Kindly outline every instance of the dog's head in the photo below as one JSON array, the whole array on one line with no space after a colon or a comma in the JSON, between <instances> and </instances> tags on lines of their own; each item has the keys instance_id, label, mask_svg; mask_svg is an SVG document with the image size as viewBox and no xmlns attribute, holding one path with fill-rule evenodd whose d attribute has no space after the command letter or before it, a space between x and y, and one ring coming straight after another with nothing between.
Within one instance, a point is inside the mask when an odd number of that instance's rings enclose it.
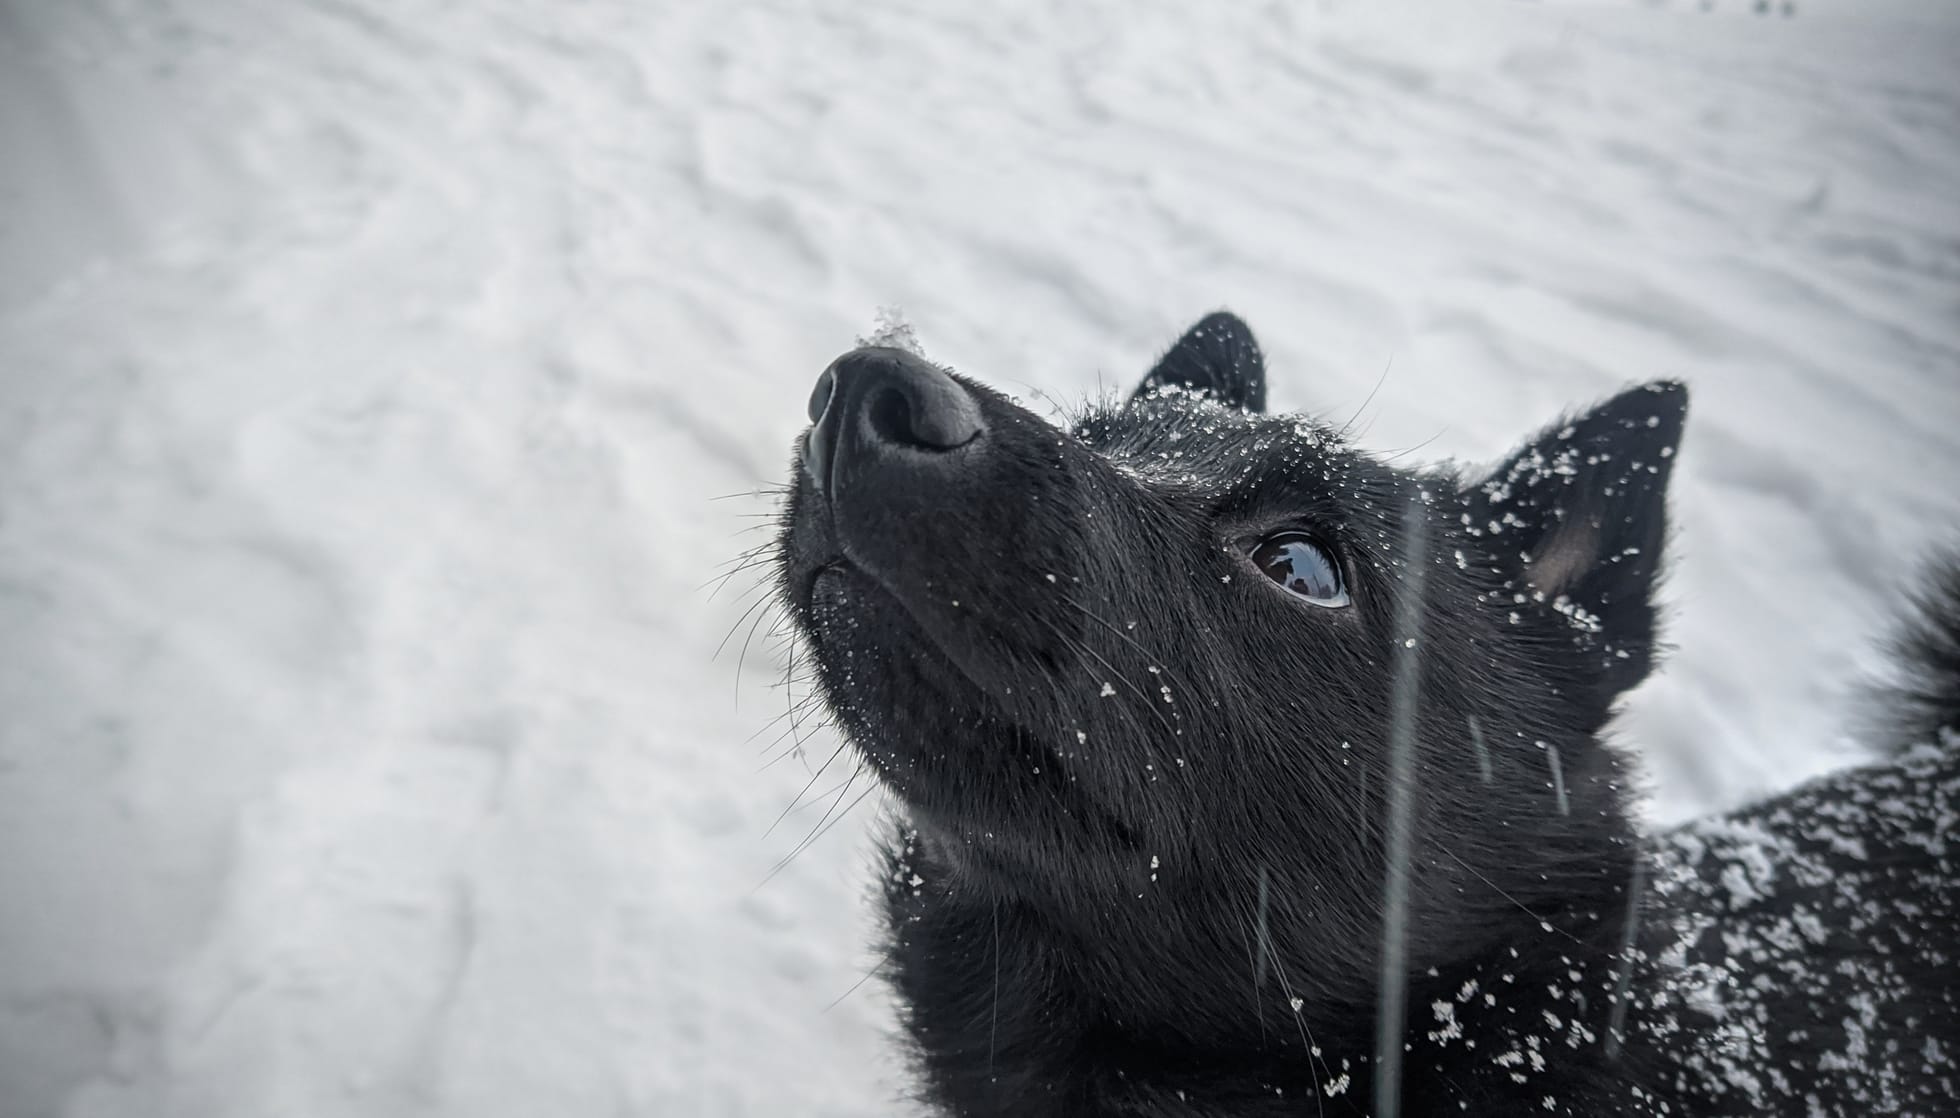
<instances>
[{"instance_id":1,"label":"dog's head","mask_svg":"<svg viewBox=\"0 0 1960 1118\"><path fill-rule=\"evenodd\" d=\"M1264 360L1245 324L1222 312L1195 325L1121 404L1093 409L1066 431L904 349L865 347L838 358L817 382L783 531L780 591L812 653L823 694L850 740L906 804L922 850L962 895L1022 905L1097 940L1128 930L1169 950L1243 950L1255 890L1270 899L1257 917L1318 966L1304 981L1316 996L1365 999L1381 922L1389 778L1399 710L1409 718L1414 829L1409 881L1410 965L1420 968L1494 942L1524 914L1557 921L1572 898L1609 893L1586 883L1629 864L1621 764L1597 739L1617 696L1647 675L1655 654L1654 588L1665 534L1663 496L1687 403L1680 384L1650 383L1550 427L1493 469L1474 474L1404 469L1351 448L1340 432L1305 417L1264 415ZM1396 701L1403 665L1413 666L1413 705Z\"/></svg>"}]
</instances>

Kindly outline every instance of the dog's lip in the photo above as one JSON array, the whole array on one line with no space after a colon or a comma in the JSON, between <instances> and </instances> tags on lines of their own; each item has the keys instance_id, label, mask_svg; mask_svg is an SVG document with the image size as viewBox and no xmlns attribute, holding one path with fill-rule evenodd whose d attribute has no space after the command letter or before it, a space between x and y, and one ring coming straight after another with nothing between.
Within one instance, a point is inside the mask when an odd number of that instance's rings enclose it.
<instances>
[{"instance_id":1,"label":"dog's lip","mask_svg":"<svg viewBox=\"0 0 1960 1118\"><path fill-rule=\"evenodd\" d=\"M847 554L840 554L818 563L812 568L805 582L802 599L805 614L819 631L823 626L818 599L827 580L835 584L842 607L849 608L848 599L854 582L880 596L909 620L918 640L939 652L948 665L964 679L976 686L982 686L933 631L932 627L913 611L903 596L861 564L852 561Z\"/></svg>"},{"instance_id":2,"label":"dog's lip","mask_svg":"<svg viewBox=\"0 0 1960 1118\"><path fill-rule=\"evenodd\" d=\"M839 543L837 553L813 565L804 585L802 604L813 618L821 585L827 579L843 580L854 575L857 581L872 587L910 619L920 638L942 652L967 679L972 678L935 634L931 625L917 614L903 595L864 564L854 561L846 547Z\"/></svg>"},{"instance_id":3,"label":"dog's lip","mask_svg":"<svg viewBox=\"0 0 1960 1118\"><path fill-rule=\"evenodd\" d=\"M812 567L804 581L799 601L806 609L813 608L818 591L820 582L827 576L842 578L849 564L840 557L822 562Z\"/></svg>"}]
</instances>

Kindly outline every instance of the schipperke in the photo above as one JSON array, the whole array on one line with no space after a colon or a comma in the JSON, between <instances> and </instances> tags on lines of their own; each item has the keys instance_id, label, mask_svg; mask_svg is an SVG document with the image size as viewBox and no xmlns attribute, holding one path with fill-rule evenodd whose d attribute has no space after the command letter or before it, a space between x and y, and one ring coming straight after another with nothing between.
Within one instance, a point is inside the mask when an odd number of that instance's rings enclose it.
<instances>
[{"instance_id":1,"label":"schipperke","mask_svg":"<svg viewBox=\"0 0 1960 1118\"><path fill-rule=\"evenodd\" d=\"M1667 486L1688 403L1681 383L1647 383L1549 427L1491 470L1409 470L1351 448L1339 430L1300 416L1266 416L1263 357L1245 324L1218 312L1188 331L1121 404L1092 409L1066 431L901 347L868 345L841 356L817 380L779 540L780 591L840 728L906 808L885 864L889 979L896 987L928 1110L953 1115L1843 1115L1960 1113L1960 868L1960 562L1938 570L1911 642L1916 678L1897 701L1913 732L1884 759L1730 815L1650 836L1632 818L1633 762L1602 736L1619 697L1654 667Z\"/></svg>"}]
</instances>

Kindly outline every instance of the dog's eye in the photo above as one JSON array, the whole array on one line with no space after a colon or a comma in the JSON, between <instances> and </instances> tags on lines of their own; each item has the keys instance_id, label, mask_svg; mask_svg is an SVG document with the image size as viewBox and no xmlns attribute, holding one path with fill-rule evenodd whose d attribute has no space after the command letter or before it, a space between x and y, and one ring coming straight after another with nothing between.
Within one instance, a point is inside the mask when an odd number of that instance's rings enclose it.
<instances>
[{"instance_id":1,"label":"dog's eye","mask_svg":"<svg viewBox=\"0 0 1960 1118\"><path fill-rule=\"evenodd\" d=\"M1262 572L1290 593L1315 605L1333 608L1348 605L1350 599L1337 566L1328 550L1303 532L1286 531L1260 539L1248 554Z\"/></svg>"}]
</instances>

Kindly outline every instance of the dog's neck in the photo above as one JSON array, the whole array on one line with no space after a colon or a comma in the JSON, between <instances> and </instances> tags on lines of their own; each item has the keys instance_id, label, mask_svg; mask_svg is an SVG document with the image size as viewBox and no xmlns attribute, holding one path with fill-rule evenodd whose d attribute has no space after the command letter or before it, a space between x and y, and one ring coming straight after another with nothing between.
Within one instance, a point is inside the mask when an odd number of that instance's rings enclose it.
<instances>
[{"instance_id":1,"label":"dog's neck","mask_svg":"<svg viewBox=\"0 0 1960 1118\"><path fill-rule=\"evenodd\" d=\"M1252 927L1231 949L1243 965L1244 985L1232 991L1183 988L1174 973L1135 973L1136 959L1174 959L1194 947L1169 927L1158 942L1085 943L1085 929L1063 927L1032 906L971 887L916 837L886 880L892 939L888 970L934 1098L956 1114L1336 1114L1368 1111L1375 1073L1375 1006L1300 997L1315 963L1275 943L1262 961ZM1402 1078L1404 1115L1462 1113L1457 1102L1530 1090L1558 1103L1552 1113L1647 1114L1634 1086L1650 1079L1647 1056L1613 1041L1616 999L1638 999L1650 976L1624 973L1624 889L1607 899L1554 914L1524 914L1499 946L1410 978ZM1137 921L1112 921L1111 934L1133 938L1148 933Z\"/></svg>"}]
</instances>

